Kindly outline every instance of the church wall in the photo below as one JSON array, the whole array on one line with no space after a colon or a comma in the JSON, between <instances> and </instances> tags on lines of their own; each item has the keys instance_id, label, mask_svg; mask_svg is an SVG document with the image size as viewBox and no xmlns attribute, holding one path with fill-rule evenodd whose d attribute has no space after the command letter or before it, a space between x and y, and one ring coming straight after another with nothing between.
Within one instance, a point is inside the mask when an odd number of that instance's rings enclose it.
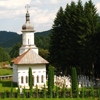
<instances>
[{"instance_id":1,"label":"church wall","mask_svg":"<svg viewBox=\"0 0 100 100\"><path fill-rule=\"evenodd\" d=\"M29 32L28 34L28 32L24 32L23 35L23 40L22 38L23 42L22 40L23 45L34 45L34 33L33 32Z\"/></svg>"},{"instance_id":2,"label":"church wall","mask_svg":"<svg viewBox=\"0 0 100 100\"><path fill-rule=\"evenodd\" d=\"M16 82L17 84L18 80L18 70L17 65L13 64L13 82Z\"/></svg>"},{"instance_id":3,"label":"church wall","mask_svg":"<svg viewBox=\"0 0 100 100\"><path fill-rule=\"evenodd\" d=\"M42 85L46 84L46 69L45 65L19 65L18 68L18 81L20 86L24 87L24 86L28 87L28 83L26 77L27 79L28 75L29 67L33 68L32 69L32 74L34 78L33 86L34 84L34 86L38 85L39 86L44 86ZM23 78L23 82L22 80Z\"/></svg>"}]
</instances>

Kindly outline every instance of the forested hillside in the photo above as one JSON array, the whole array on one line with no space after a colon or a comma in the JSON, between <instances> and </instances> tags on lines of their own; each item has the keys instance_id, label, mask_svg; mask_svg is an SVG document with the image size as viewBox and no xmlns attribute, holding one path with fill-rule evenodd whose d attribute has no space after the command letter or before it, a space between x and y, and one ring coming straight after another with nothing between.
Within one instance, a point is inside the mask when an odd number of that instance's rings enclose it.
<instances>
[{"instance_id":1,"label":"forested hillside","mask_svg":"<svg viewBox=\"0 0 100 100\"><path fill-rule=\"evenodd\" d=\"M15 44L19 42L21 43L22 41L22 34L20 35L16 33L12 32L2 31L0 31L0 39L1 37L0 42L0 46L4 48L10 48ZM47 30L49 31L39 32L35 33L35 40L36 46L40 48L44 48L46 49L49 47L46 45L50 45L48 43L49 38L48 40L48 36L51 32L51 30Z\"/></svg>"},{"instance_id":2,"label":"forested hillside","mask_svg":"<svg viewBox=\"0 0 100 100\"><path fill-rule=\"evenodd\" d=\"M15 37L19 35L14 32L1 31L0 32L0 44L6 42Z\"/></svg>"}]
</instances>

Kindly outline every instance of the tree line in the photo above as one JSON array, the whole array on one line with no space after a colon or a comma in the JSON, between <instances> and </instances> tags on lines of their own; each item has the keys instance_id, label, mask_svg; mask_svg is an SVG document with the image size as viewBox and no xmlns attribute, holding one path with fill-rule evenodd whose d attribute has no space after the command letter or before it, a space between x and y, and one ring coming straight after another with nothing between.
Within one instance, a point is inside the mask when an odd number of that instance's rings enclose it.
<instances>
[{"instance_id":1,"label":"tree line","mask_svg":"<svg viewBox=\"0 0 100 100\"><path fill-rule=\"evenodd\" d=\"M65 9L64 10L61 6L60 8L56 15L56 17L52 26L52 33L50 37L51 38L50 42L50 46L49 50L50 54L50 63L54 66L55 66L57 71L61 71L65 74L70 74L70 70L72 66L76 67L78 74L83 74L91 76L100 77L99 71L97 70L100 70L100 66L99 68L100 62L99 63L100 57L100 52L99 54L100 47L99 43L100 31L100 25L99 16L97 12L97 10L95 6L92 2L91 0L90 0L83 5L81 0L77 0L79 1L76 3L73 1L69 4L67 4Z\"/></svg>"}]
</instances>

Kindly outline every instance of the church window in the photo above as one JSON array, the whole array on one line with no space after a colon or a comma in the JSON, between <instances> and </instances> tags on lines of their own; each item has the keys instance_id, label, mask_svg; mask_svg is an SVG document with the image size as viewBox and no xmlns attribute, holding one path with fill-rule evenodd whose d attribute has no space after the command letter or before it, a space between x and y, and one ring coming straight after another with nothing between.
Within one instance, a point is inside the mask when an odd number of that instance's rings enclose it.
<instances>
[{"instance_id":1,"label":"church window","mask_svg":"<svg viewBox=\"0 0 100 100\"><path fill-rule=\"evenodd\" d=\"M42 74L41 79L42 84L44 82L44 78Z\"/></svg>"},{"instance_id":2,"label":"church window","mask_svg":"<svg viewBox=\"0 0 100 100\"><path fill-rule=\"evenodd\" d=\"M23 76L21 76L21 83L23 83Z\"/></svg>"},{"instance_id":3,"label":"church window","mask_svg":"<svg viewBox=\"0 0 100 100\"><path fill-rule=\"evenodd\" d=\"M28 77L26 75L26 83L28 83Z\"/></svg>"},{"instance_id":4,"label":"church window","mask_svg":"<svg viewBox=\"0 0 100 100\"><path fill-rule=\"evenodd\" d=\"M39 83L39 76L37 76L37 83Z\"/></svg>"}]
</instances>

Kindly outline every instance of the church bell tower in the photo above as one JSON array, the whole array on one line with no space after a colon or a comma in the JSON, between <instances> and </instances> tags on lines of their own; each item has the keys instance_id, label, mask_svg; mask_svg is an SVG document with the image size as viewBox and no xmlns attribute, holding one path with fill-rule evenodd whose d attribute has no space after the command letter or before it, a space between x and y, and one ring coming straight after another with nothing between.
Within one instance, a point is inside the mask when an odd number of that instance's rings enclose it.
<instances>
[{"instance_id":1,"label":"church bell tower","mask_svg":"<svg viewBox=\"0 0 100 100\"><path fill-rule=\"evenodd\" d=\"M27 4L27 10L26 14L25 18L26 16L26 21L24 25L22 27L22 45L19 51L19 55L23 54L25 52L29 49L31 49L38 54L38 49L35 45L34 40L34 28L30 22L30 15L28 9L29 6Z\"/></svg>"}]
</instances>

